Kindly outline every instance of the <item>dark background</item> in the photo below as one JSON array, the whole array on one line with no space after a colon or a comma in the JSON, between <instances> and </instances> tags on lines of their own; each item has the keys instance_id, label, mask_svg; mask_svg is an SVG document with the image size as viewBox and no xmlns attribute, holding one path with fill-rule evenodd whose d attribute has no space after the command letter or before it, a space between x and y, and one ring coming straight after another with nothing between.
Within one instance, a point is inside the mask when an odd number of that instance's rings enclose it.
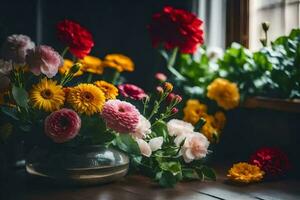
<instances>
[{"instance_id":1,"label":"dark background","mask_svg":"<svg viewBox=\"0 0 300 200\"><path fill-rule=\"evenodd\" d=\"M136 66L136 70L132 73L126 73L125 76L132 82L142 85L149 86L152 79L152 75L158 70L163 70L162 61L156 50L152 48L150 38L147 31L147 25L151 20L152 13L158 12L166 5L171 5L177 8L181 8L191 10L194 0L88 0L84 1L70 0L65 0L61 1L55 0L0 0L1 13L0 22L0 36L2 40L7 36L14 33L29 35L37 43L50 45L60 52L65 48L57 39L55 32L55 25L60 21L64 19L70 19L76 21L89 30L92 34L95 42L95 46L92 50L91 55L102 58L107 54L112 53L122 53L132 58Z\"/></svg>"}]
</instances>

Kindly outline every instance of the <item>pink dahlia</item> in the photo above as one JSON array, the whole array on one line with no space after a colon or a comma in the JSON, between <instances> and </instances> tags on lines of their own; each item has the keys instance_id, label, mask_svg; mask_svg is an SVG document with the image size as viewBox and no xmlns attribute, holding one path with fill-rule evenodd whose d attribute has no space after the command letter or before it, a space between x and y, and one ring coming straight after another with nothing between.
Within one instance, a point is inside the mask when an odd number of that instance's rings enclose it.
<instances>
[{"instance_id":1,"label":"pink dahlia","mask_svg":"<svg viewBox=\"0 0 300 200\"><path fill-rule=\"evenodd\" d=\"M27 54L29 50L33 49L35 46L34 42L31 41L30 37L20 34L16 34L8 36L2 47L2 57L6 60L12 60L14 63L23 64L25 63L25 59Z\"/></svg>"},{"instance_id":2,"label":"pink dahlia","mask_svg":"<svg viewBox=\"0 0 300 200\"><path fill-rule=\"evenodd\" d=\"M64 108L62 109L54 112L49 115L45 120L45 132L47 136L51 138L54 142L59 143L63 143L72 139L78 134L81 127L81 120L77 113L74 110Z\"/></svg>"},{"instance_id":3,"label":"pink dahlia","mask_svg":"<svg viewBox=\"0 0 300 200\"><path fill-rule=\"evenodd\" d=\"M34 49L29 51L27 56L26 59L32 73L36 75L44 74L49 78L51 78L57 74L58 70L59 67L63 65L63 60L59 53L55 51L52 47L44 45L39 45L41 46L38 46Z\"/></svg>"},{"instance_id":4,"label":"pink dahlia","mask_svg":"<svg viewBox=\"0 0 300 200\"><path fill-rule=\"evenodd\" d=\"M147 95L144 91L144 90L135 85L131 84L123 84L118 86L119 91L123 97L130 98L136 100L140 100L146 97L147 97Z\"/></svg>"},{"instance_id":5,"label":"pink dahlia","mask_svg":"<svg viewBox=\"0 0 300 200\"><path fill-rule=\"evenodd\" d=\"M122 133L133 133L136 129L138 125L139 121L140 114L138 110L137 110L135 106L127 102L118 100L110 100L105 103L105 104L103 108L102 113L101 115L104 120L109 128L117 132Z\"/></svg>"}]
</instances>

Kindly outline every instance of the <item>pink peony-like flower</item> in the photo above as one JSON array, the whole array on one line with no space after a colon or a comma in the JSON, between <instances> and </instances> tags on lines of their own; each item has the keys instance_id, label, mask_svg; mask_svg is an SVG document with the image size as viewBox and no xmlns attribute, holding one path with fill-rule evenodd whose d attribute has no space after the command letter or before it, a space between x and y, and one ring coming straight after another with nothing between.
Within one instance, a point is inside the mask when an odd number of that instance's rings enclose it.
<instances>
[{"instance_id":1,"label":"pink peony-like flower","mask_svg":"<svg viewBox=\"0 0 300 200\"><path fill-rule=\"evenodd\" d=\"M194 160L200 159L206 157L206 156L208 152L209 142L206 137L202 134L197 132L193 132L195 133L188 134L185 139L184 143L182 147L181 152L185 162L188 163L189 163Z\"/></svg>"},{"instance_id":2,"label":"pink peony-like flower","mask_svg":"<svg viewBox=\"0 0 300 200\"><path fill-rule=\"evenodd\" d=\"M169 135L172 136L178 136L190 133L194 131L194 126L191 124L187 122L180 120L176 119L172 119L167 123L167 127Z\"/></svg>"},{"instance_id":3,"label":"pink peony-like flower","mask_svg":"<svg viewBox=\"0 0 300 200\"><path fill-rule=\"evenodd\" d=\"M135 106L127 102L118 100L108 100L104 105L101 115L104 120L109 128L120 133L133 133L136 129L138 125L139 121L140 115L139 111L137 110Z\"/></svg>"},{"instance_id":4,"label":"pink peony-like flower","mask_svg":"<svg viewBox=\"0 0 300 200\"><path fill-rule=\"evenodd\" d=\"M45 132L47 136L51 138L54 142L59 143L63 143L72 139L78 134L81 127L81 120L77 113L70 109L64 108L62 109L54 112L49 115L45 120Z\"/></svg>"},{"instance_id":5,"label":"pink peony-like flower","mask_svg":"<svg viewBox=\"0 0 300 200\"><path fill-rule=\"evenodd\" d=\"M123 84L118 86L119 91L123 97L130 98L136 100L140 100L146 97L147 97L147 95L144 91L144 90L135 85L131 84Z\"/></svg>"},{"instance_id":6,"label":"pink peony-like flower","mask_svg":"<svg viewBox=\"0 0 300 200\"><path fill-rule=\"evenodd\" d=\"M156 79L161 82L165 82L167 80L167 76L163 73L156 73L155 76Z\"/></svg>"},{"instance_id":7,"label":"pink peony-like flower","mask_svg":"<svg viewBox=\"0 0 300 200\"><path fill-rule=\"evenodd\" d=\"M137 126L134 132L131 133L133 137L142 139L143 138L148 134L152 133L151 132L151 123L142 115L139 116L139 121Z\"/></svg>"},{"instance_id":8,"label":"pink peony-like flower","mask_svg":"<svg viewBox=\"0 0 300 200\"><path fill-rule=\"evenodd\" d=\"M8 36L2 47L2 57L6 60L11 60L16 63L19 64L25 64L26 56L29 50L33 49L35 46L34 42L31 41L30 37L23 35L13 34L15 35Z\"/></svg>"},{"instance_id":9,"label":"pink peony-like flower","mask_svg":"<svg viewBox=\"0 0 300 200\"><path fill-rule=\"evenodd\" d=\"M152 153L151 147L150 146L147 142L142 139L136 139L136 141L139 147L141 154L147 157L150 157Z\"/></svg>"},{"instance_id":10,"label":"pink peony-like flower","mask_svg":"<svg viewBox=\"0 0 300 200\"><path fill-rule=\"evenodd\" d=\"M52 47L44 45L39 45L41 46L38 46L34 49L29 51L26 60L30 68L31 72L35 74L36 75L44 74L49 78L51 78L57 74L58 70L59 67L63 65L63 60L59 53L55 51Z\"/></svg>"}]
</instances>

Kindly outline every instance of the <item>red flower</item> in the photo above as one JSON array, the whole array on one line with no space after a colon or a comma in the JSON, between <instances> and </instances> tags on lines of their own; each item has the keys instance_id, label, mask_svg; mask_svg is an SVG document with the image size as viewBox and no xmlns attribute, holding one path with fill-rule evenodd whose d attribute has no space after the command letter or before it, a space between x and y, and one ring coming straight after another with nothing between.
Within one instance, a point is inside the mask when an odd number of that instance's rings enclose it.
<instances>
[{"instance_id":1,"label":"red flower","mask_svg":"<svg viewBox=\"0 0 300 200\"><path fill-rule=\"evenodd\" d=\"M179 47L181 53L194 53L196 49L198 44L203 44L204 40L203 39L203 31L200 26L204 23L193 14L187 11L179 9L175 9L169 6L164 7L163 11L159 13L154 14L152 17L152 21L148 27L151 37L153 46L157 46L159 43L163 43L164 47L168 50Z\"/></svg>"},{"instance_id":2,"label":"red flower","mask_svg":"<svg viewBox=\"0 0 300 200\"><path fill-rule=\"evenodd\" d=\"M119 91L123 97L130 98L136 100L140 100L146 97L147 97L147 95L144 91L144 90L135 85L131 84L123 84L118 86Z\"/></svg>"},{"instance_id":3,"label":"red flower","mask_svg":"<svg viewBox=\"0 0 300 200\"><path fill-rule=\"evenodd\" d=\"M70 20L66 20L59 22L57 25L57 30L58 38L63 42L67 44L71 53L78 58L82 59L82 58L90 53L91 49L94 45L94 42L91 33L86 29L81 26L77 23Z\"/></svg>"},{"instance_id":4,"label":"red flower","mask_svg":"<svg viewBox=\"0 0 300 200\"><path fill-rule=\"evenodd\" d=\"M291 165L288 158L286 154L279 149L275 148L270 148L266 147L258 150L250 157L250 159L249 163L252 164L256 165L262 169L266 174L266 177L271 178L276 178L285 175L291 169Z\"/></svg>"},{"instance_id":5,"label":"red flower","mask_svg":"<svg viewBox=\"0 0 300 200\"><path fill-rule=\"evenodd\" d=\"M59 143L63 143L72 139L78 134L81 127L81 120L77 113L70 109L64 108L62 109L54 112L49 115L45 120L45 132L47 136L51 138L54 142Z\"/></svg>"}]
</instances>

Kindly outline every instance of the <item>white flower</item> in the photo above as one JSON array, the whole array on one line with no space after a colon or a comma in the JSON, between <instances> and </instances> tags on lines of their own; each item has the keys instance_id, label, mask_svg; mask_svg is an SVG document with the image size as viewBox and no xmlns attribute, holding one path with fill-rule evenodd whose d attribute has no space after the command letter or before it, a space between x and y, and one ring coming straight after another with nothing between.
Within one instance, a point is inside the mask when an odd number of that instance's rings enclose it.
<instances>
[{"instance_id":1,"label":"white flower","mask_svg":"<svg viewBox=\"0 0 300 200\"><path fill-rule=\"evenodd\" d=\"M218 47L208 47L206 53L207 57L208 55L209 60L213 62L217 62L218 60L219 59L223 57L224 53L223 49Z\"/></svg>"},{"instance_id":2,"label":"white flower","mask_svg":"<svg viewBox=\"0 0 300 200\"><path fill-rule=\"evenodd\" d=\"M139 138L140 139L145 138L146 135L151 133L151 123L142 115L140 115L138 124L135 130L132 134L135 138Z\"/></svg>"},{"instance_id":3,"label":"white flower","mask_svg":"<svg viewBox=\"0 0 300 200\"><path fill-rule=\"evenodd\" d=\"M209 141L207 139L203 134L196 132L192 133L194 134L190 134L186 137L183 147L182 145L181 153L183 156L185 162L188 163L194 160L200 159L206 157L206 156L208 152Z\"/></svg>"},{"instance_id":4,"label":"white flower","mask_svg":"<svg viewBox=\"0 0 300 200\"><path fill-rule=\"evenodd\" d=\"M149 144L152 151L153 152L158 150L161 149L163 142L163 137L159 136L161 137L158 137L150 139Z\"/></svg>"},{"instance_id":5,"label":"white flower","mask_svg":"<svg viewBox=\"0 0 300 200\"><path fill-rule=\"evenodd\" d=\"M192 132L193 132L194 128L194 126L192 124L185 122L181 120L176 119L172 119L167 123L167 127L169 135L172 136L177 136L185 134Z\"/></svg>"},{"instance_id":6,"label":"white flower","mask_svg":"<svg viewBox=\"0 0 300 200\"><path fill-rule=\"evenodd\" d=\"M150 157L152 153L152 151L149 144L145 141L141 139L137 138L136 141L139 147L141 154L147 157Z\"/></svg>"}]
</instances>

